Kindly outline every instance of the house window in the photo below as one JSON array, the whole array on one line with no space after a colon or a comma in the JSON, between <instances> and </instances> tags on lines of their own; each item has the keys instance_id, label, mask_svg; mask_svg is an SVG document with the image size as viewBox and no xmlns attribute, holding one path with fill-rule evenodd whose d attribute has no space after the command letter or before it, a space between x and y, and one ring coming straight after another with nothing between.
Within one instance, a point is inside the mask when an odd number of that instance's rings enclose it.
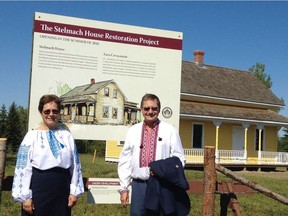
<instances>
[{"instance_id":1,"label":"house window","mask_svg":"<svg viewBox=\"0 0 288 216\"><path fill-rule=\"evenodd\" d=\"M258 151L259 149L259 129L256 129L255 132L255 150ZM264 145L264 130L262 130L261 133L261 151L265 150L263 149Z\"/></svg>"},{"instance_id":2,"label":"house window","mask_svg":"<svg viewBox=\"0 0 288 216\"><path fill-rule=\"evenodd\" d=\"M193 126L192 131L193 129L192 136L192 148L202 148L203 144L203 125L201 124L193 124Z\"/></svg>"},{"instance_id":3,"label":"house window","mask_svg":"<svg viewBox=\"0 0 288 216\"><path fill-rule=\"evenodd\" d=\"M109 106L104 106L103 109L103 118L109 118Z\"/></svg>"},{"instance_id":4,"label":"house window","mask_svg":"<svg viewBox=\"0 0 288 216\"><path fill-rule=\"evenodd\" d=\"M109 96L109 89L110 88L106 87L104 89L104 94L105 96Z\"/></svg>"},{"instance_id":5,"label":"house window","mask_svg":"<svg viewBox=\"0 0 288 216\"><path fill-rule=\"evenodd\" d=\"M117 98L117 89L114 89L113 92L113 98Z\"/></svg>"},{"instance_id":6,"label":"house window","mask_svg":"<svg viewBox=\"0 0 288 216\"><path fill-rule=\"evenodd\" d=\"M119 141L117 145L120 146L124 146L125 141Z\"/></svg>"},{"instance_id":7,"label":"house window","mask_svg":"<svg viewBox=\"0 0 288 216\"><path fill-rule=\"evenodd\" d=\"M112 111L112 117L113 119L117 119L118 111L118 109L117 108L113 108Z\"/></svg>"}]
</instances>

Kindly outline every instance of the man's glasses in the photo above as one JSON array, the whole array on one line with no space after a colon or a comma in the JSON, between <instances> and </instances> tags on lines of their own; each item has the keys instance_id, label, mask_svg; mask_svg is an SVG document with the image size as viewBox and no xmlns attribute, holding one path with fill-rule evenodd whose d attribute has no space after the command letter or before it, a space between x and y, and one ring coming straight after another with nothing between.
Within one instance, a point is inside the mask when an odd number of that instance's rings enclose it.
<instances>
[{"instance_id":1,"label":"man's glasses","mask_svg":"<svg viewBox=\"0 0 288 216\"><path fill-rule=\"evenodd\" d=\"M52 111L53 115L54 113L55 115L60 113L60 111L56 109L49 109L41 111L46 115L49 115Z\"/></svg>"},{"instance_id":2,"label":"man's glasses","mask_svg":"<svg viewBox=\"0 0 288 216\"><path fill-rule=\"evenodd\" d=\"M158 111L158 107L143 107L144 112L145 111L149 111L151 109L153 111Z\"/></svg>"}]
</instances>

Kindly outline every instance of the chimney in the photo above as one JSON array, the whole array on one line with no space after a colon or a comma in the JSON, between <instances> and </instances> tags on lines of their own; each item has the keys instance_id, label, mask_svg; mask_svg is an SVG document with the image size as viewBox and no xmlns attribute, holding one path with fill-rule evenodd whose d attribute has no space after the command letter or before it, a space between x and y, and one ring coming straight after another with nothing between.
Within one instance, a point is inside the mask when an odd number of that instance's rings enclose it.
<instances>
[{"instance_id":1,"label":"chimney","mask_svg":"<svg viewBox=\"0 0 288 216\"><path fill-rule=\"evenodd\" d=\"M95 84L95 80L96 79L92 78L90 80L90 85L91 85Z\"/></svg>"},{"instance_id":2,"label":"chimney","mask_svg":"<svg viewBox=\"0 0 288 216\"><path fill-rule=\"evenodd\" d=\"M197 50L195 51L194 52L194 62L200 66L203 66L204 64L204 56L205 52L201 50Z\"/></svg>"}]
</instances>

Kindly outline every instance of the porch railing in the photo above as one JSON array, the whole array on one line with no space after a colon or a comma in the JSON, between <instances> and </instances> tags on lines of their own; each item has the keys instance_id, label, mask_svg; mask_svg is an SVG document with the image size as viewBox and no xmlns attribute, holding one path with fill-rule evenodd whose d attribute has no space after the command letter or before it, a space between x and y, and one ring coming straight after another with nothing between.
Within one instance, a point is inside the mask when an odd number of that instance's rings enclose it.
<instances>
[{"instance_id":1,"label":"porch railing","mask_svg":"<svg viewBox=\"0 0 288 216\"><path fill-rule=\"evenodd\" d=\"M215 162L221 164L243 164L241 165L247 164L247 163L249 159L247 156L247 152L243 150L216 150L215 153ZM275 165L288 165L288 152L277 152L261 151L257 159L256 164ZM186 163L189 164L203 164L204 160L204 149L184 149L184 153L186 158Z\"/></svg>"},{"instance_id":2,"label":"porch railing","mask_svg":"<svg viewBox=\"0 0 288 216\"><path fill-rule=\"evenodd\" d=\"M288 153L286 152L277 152L261 151L261 155L260 157L259 164L288 164Z\"/></svg>"},{"instance_id":3,"label":"porch railing","mask_svg":"<svg viewBox=\"0 0 288 216\"><path fill-rule=\"evenodd\" d=\"M224 163L235 164L242 163L240 164L246 163L247 158L246 157L245 151L241 150L218 150L218 159L216 153L216 162L219 163L223 164Z\"/></svg>"},{"instance_id":4,"label":"porch railing","mask_svg":"<svg viewBox=\"0 0 288 216\"><path fill-rule=\"evenodd\" d=\"M186 163L195 164L203 164L204 162L204 149L184 149L184 153L186 158Z\"/></svg>"}]
</instances>

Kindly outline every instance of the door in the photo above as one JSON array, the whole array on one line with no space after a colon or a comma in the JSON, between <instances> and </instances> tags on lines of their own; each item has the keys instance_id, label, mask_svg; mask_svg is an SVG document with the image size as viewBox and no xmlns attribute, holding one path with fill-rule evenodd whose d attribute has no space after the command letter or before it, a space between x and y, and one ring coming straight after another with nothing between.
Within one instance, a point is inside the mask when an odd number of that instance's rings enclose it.
<instances>
[{"instance_id":1,"label":"door","mask_svg":"<svg viewBox=\"0 0 288 216\"><path fill-rule=\"evenodd\" d=\"M233 127L233 138L232 142L233 142L232 146L232 150L244 150L244 139L245 133L244 128L239 126L240 127L237 126Z\"/></svg>"}]
</instances>

